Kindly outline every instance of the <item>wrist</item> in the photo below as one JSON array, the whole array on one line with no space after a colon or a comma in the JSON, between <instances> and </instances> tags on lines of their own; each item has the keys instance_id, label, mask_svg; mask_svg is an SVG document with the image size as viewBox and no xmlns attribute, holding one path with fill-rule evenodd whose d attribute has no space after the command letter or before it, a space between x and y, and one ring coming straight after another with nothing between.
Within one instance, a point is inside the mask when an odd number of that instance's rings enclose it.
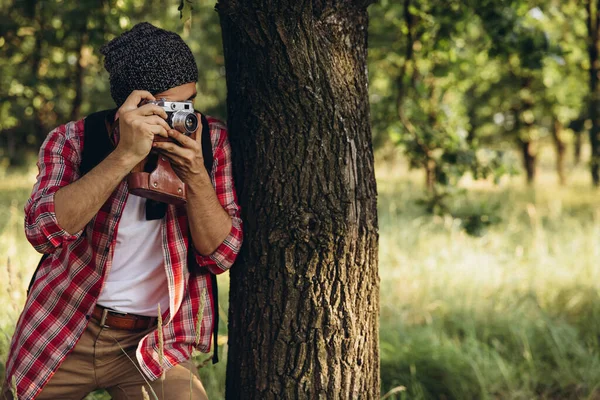
<instances>
[{"instance_id":1,"label":"wrist","mask_svg":"<svg viewBox=\"0 0 600 400\"><path fill-rule=\"evenodd\" d=\"M142 160L137 157L129 152L123 151L117 147L107 158L110 157L112 162L117 165L123 168L127 172L129 172Z\"/></svg>"},{"instance_id":2,"label":"wrist","mask_svg":"<svg viewBox=\"0 0 600 400\"><path fill-rule=\"evenodd\" d=\"M195 174L192 179L186 182L186 191L191 194L200 193L208 188L213 189L211 180L208 174L204 168L199 174Z\"/></svg>"}]
</instances>

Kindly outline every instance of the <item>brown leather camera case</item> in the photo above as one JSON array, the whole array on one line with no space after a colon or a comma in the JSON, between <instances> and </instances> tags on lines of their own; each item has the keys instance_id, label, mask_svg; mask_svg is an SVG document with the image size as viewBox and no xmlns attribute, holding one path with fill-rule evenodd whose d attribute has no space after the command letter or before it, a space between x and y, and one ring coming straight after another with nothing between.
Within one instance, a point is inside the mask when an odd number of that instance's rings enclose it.
<instances>
[{"instance_id":1,"label":"brown leather camera case","mask_svg":"<svg viewBox=\"0 0 600 400\"><path fill-rule=\"evenodd\" d=\"M185 185L173 170L168 158L157 152L158 156L156 168L151 172L145 172L148 157L140 162L127 177L129 192L135 195L146 198L170 204L181 205L186 204L186 189ZM173 139L156 136L155 142L170 142L177 143ZM196 131L190 135L190 138L195 139Z\"/></svg>"}]
</instances>

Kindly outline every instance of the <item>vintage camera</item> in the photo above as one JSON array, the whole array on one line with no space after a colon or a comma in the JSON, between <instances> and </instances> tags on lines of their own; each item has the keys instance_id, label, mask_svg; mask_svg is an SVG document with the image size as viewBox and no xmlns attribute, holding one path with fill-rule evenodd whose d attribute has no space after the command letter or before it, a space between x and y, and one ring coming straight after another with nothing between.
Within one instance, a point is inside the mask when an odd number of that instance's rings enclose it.
<instances>
[{"instance_id":1,"label":"vintage camera","mask_svg":"<svg viewBox=\"0 0 600 400\"><path fill-rule=\"evenodd\" d=\"M127 178L129 192L138 196L165 203L181 205L186 203L186 186L173 170L168 159L153 150L146 158L136 165ZM166 121L171 128L177 130L195 140L196 131L199 125L199 119L193 107L192 101L177 102L160 99L153 101L143 101L140 106L148 103L157 105L165 110L167 117ZM156 141L177 143L174 139L157 136L153 139Z\"/></svg>"},{"instance_id":2,"label":"vintage camera","mask_svg":"<svg viewBox=\"0 0 600 400\"><path fill-rule=\"evenodd\" d=\"M146 103L158 105L160 107L164 109L168 116L166 120L170 127L177 130L182 133L189 135L197 130L199 122L197 115L195 114L192 101L182 101L180 102L170 101L163 99L152 101L147 101Z\"/></svg>"}]
</instances>

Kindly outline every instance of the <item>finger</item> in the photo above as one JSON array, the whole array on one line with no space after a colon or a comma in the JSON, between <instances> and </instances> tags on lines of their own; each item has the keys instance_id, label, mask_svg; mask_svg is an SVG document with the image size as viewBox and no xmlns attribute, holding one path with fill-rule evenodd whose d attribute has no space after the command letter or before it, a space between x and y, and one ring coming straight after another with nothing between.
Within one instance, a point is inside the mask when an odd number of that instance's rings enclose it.
<instances>
[{"instance_id":1,"label":"finger","mask_svg":"<svg viewBox=\"0 0 600 400\"><path fill-rule=\"evenodd\" d=\"M181 166L185 163L184 162L182 158L176 155L169 153L165 151L159 151L160 155L168 159L173 166L177 166L177 167Z\"/></svg>"},{"instance_id":2,"label":"finger","mask_svg":"<svg viewBox=\"0 0 600 400\"><path fill-rule=\"evenodd\" d=\"M184 148L175 144L166 142L154 142L154 149L158 151L162 154L170 158L175 161L179 165L189 165L192 161L194 159L194 155L193 151Z\"/></svg>"},{"instance_id":3,"label":"finger","mask_svg":"<svg viewBox=\"0 0 600 400\"><path fill-rule=\"evenodd\" d=\"M137 109L136 114L144 116L157 115L165 119L167 118L167 114L163 108L157 105L153 104L145 104Z\"/></svg>"},{"instance_id":4,"label":"finger","mask_svg":"<svg viewBox=\"0 0 600 400\"><path fill-rule=\"evenodd\" d=\"M130 94L126 100L119 109L121 111L129 111L138 108L139 103L143 100L155 100L154 96L150 92L141 90L135 90Z\"/></svg>"},{"instance_id":5,"label":"finger","mask_svg":"<svg viewBox=\"0 0 600 400\"><path fill-rule=\"evenodd\" d=\"M199 122L198 127L195 133L195 141L200 144L200 148L201 147L202 137L203 124L202 123L202 114L198 112L196 112L196 116L197 116Z\"/></svg>"},{"instance_id":6,"label":"finger","mask_svg":"<svg viewBox=\"0 0 600 400\"><path fill-rule=\"evenodd\" d=\"M163 126L151 124L145 124L145 128L150 132L155 135L158 135L164 137L168 137L168 133L167 130Z\"/></svg>"},{"instance_id":7,"label":"finger","mask_svg":"<svg viewBox=\"0 0 600 400\"><path fill-rule=\"evenodd\" d=\"M188 148L195 149L196 147L196 141L195 141L188 136L174 129L169 129L168 132L169 136L173 139L180 143L183 147Z\"/></svg>"},{"instance_id":8,"label":"finger","mask_svg":"<svg viewBox=\"0 0 600 400\"><path fill-rule=\"evenodd\" d=\"M145 123L149 124L162 126L167 132L171 130L171 128L167 122L162 118L161 117L156 115L152 115L152 116L143 117Z\"/></svg>"},{"instance_id":9,"label":"finger","mask_svg":"<svg viewBox=\"0 0 600 400\"><path fill-rule=\"evenodd\" d=\"M176 144L168 142L154 142L153 146L155 149L163 151L165 155L171 155L176 156L181 158L185 158L185 155L188 150Z\"/></svg>"}]
</instances>

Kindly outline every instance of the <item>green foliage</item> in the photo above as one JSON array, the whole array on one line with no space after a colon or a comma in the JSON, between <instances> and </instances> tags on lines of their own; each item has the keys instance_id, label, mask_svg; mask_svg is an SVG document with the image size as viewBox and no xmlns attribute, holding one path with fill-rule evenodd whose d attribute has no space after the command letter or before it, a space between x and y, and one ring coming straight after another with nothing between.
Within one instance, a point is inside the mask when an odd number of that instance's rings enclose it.
<instances>
[{"instance_id":1,"label":"green foliage","mask_svg":"<svg viewBox=\"0 0 600 400\"><path fill-rule=\"evenodd\" d=\"M523 143L535 143L550 137L557 124L567 126L583 114L588 90L584 65L586 61L585 9L573 1L564 2L523 0L473 1L404 0L396 2L384 0L371 7L370 54L371 109L376 145L391 144L401 146L413 167L425 170L429 194L426 200L430 210L448 210L445 201L455 194L452 188L466 173L480 179L490 177L497 180L501 175L515 170L514 165L507 165L503 152L516 145L525 150ZM479 155L486 151L486 163L482 164ZM533 158L536 151L527 148Z\"/></svg>"}]
</instances>

